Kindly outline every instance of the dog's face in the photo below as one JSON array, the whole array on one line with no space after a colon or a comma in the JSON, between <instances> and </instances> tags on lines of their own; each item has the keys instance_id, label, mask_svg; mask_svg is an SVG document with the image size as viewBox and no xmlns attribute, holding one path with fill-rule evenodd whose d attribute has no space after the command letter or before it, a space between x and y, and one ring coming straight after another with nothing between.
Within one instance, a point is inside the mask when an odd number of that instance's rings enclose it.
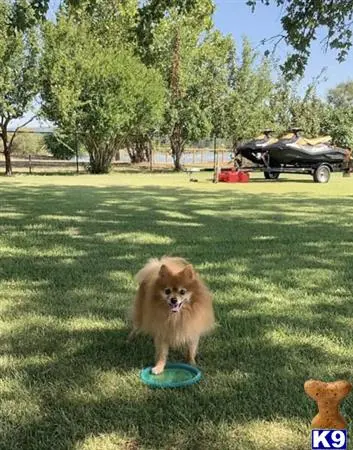
<instances>
[{"instance_id":1,"label":"dog's face","mask_svg":"<svg viewBox=\"0 0 353 450\"><path fill-rule=\"evenodd\" d=\"M186 303L190 302L192 295L192 288L194 283L195 277L194 271L191 265L187 265L183 270L175 274L170 272L167 266L162 265L159 274L159 283L161 296L165 301L169 307L172 313L178 313Z\"/></svg>"}]
</instances>

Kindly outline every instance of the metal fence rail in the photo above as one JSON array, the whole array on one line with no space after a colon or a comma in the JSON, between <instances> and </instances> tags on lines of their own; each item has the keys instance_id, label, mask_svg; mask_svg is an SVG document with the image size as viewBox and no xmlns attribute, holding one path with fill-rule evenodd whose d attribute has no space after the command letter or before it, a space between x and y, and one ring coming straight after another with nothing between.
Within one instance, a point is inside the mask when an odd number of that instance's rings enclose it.
<instances>
[{"instance_id":1,"label":"metal fence rail","mask_svg":"<svg viewBox=\"0 0 353 450\"><path fill-rule=\"evenodd\" d=\"M83 156L69 160L57 160L49 157L30 155L31 156L20 158L12 156L12 166L14 171L33 173L38 172L42 173L49 172L86 172L89 161L89 156ZM132 165L128 153L121 149L118 160L113 160L113 168L128 167L126 166L137 167L147 167L151 169L156 168L174 168L173 159L170 152L166 151L154 151L152 154L152 161ZM182 165L186 167L212 167L214 163L214 154L213 150L207 149L186 149L181 159ZM230 160L230 150L217 150L219 160L221 165L226 165ZM5 169L5 163L3 155L0 155L0 169Z\"/></svg>"}]
</instances>

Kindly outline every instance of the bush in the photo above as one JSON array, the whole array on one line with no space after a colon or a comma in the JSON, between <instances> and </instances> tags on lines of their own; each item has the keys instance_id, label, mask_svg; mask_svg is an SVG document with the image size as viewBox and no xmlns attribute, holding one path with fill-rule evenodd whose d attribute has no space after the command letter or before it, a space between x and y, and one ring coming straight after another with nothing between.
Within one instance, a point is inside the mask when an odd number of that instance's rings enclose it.
<instances>
[{"instance_id":1,"label":"bush","mask_svg":"<svg viewBox=\"0 0 353 450\"><path fill-rule=\"evenodd\" d=\"M43 155L47 154L47 148L43 136L35 133L22 132L17 134L14 139L13 144L12 151L14 155L18 156L39 155Z\"/></svg>"},{"instance_id":2,"label":"bush","mask_svg":"<svg viewBox=\"0 0 353 450\"><path fill-rule=\"evenodd\" d=\"M76 140L72 137L63 137L58 140L55 135L49 134L44 137L46 146L48 151L55 159L64 160L69 160L73 158L76 154L75 147L76 149ZM79 153L82 154L83 150L82 146L80 144ZM66 144L64 146L63 142Z\"/></svg>"}]
</instances>

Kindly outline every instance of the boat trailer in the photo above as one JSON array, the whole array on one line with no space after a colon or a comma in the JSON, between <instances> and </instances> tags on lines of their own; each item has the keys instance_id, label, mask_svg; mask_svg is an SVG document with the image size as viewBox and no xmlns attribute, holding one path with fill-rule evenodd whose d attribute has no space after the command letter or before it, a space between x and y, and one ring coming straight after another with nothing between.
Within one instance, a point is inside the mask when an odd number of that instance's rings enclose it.
<instances>
[{"instance_id":1,"label":"boat trailer","mask_svg":"<svg viewBox=\"0 0 353 450\"><path fill-rule=\"evenodd\" d=\"M244 173L259 172L263 172L265 179L276 181L282 173L293 174L303 174L312 175L314 182L321 183L327 183L331 177L331 173L340 172L345 176L349 176L353 171L353 162L352 158L341 163L334 163L322 162L310 164L301 164L291 165L281 164L273 166L270 165L269 156L265 151L261 156L262 164L247 166L243 166L241 160L237 159L237 153L234 157L234 167L221 168L219 164L218 151L213 168L200 168L196 167L188 168L185 170L189 177L189 181L195 182L199 181L194 175L199 172L213 172L213 182L216 183L223 181L221 174L223 172L239 172ZM239 181L238 179L232 181Z\"/></svg>"}]
</instances>

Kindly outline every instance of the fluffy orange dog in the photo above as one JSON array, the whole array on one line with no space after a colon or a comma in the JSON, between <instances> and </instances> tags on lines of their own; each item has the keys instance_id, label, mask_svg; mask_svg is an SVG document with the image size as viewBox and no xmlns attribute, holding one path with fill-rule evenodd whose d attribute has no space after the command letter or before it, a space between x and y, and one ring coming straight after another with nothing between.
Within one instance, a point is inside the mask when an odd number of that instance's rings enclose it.
<instances>
[{"instance_id":1,"label":"fluffy orange dog","mask_svg":"<svg viewBox=\"0 0 353 450\"><path fill-rule=\"evenodd\" d=\"M136 279L139 285L133 308L133 329L131 335L140 332L153 336L156 353L156 362L152 370L154 374L162 373L166 365L169 348L187 347L187 361L194 365L200 337L212 329L215 321L211 294L194 269L192 265L182 258L170 257L164 257L160 260L152 259L136 274Z\"/></svg>"}]
</instances>

